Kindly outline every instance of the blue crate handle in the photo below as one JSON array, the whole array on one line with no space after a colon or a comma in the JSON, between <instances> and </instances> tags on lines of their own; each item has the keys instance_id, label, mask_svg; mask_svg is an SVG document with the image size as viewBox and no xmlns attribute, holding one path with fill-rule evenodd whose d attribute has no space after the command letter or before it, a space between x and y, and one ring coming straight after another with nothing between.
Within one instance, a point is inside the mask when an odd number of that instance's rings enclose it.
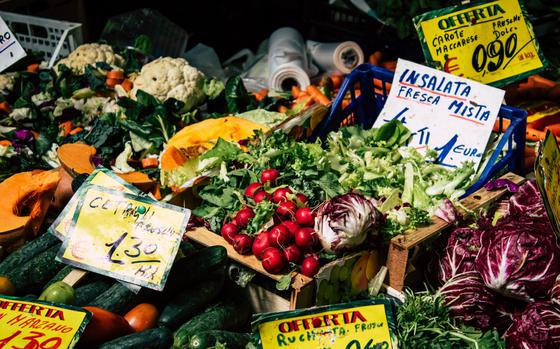
<instances>
[{"instance_id":1,"label":"blue crate handle","mask_svg":"<svg viewBox=\"0 0 560 349\"><path fill-rule=\"evenodd\" d=\"M329 132L337 131L343 122L353 114L353 119L350 124L360 125L365 128L371 128L383 107L388 95L387 83L392 83L394 73L386 69L368 64L362 64L354 69L345 79L333 103L329 114L326 119L317 126L310 138L313 142L318 138L325 138ZM503 118L510 120L510 125L503 133L502 137L477 181L468 189L463 197L467 196L479 189L492 178L501 173L504 169L522 175L524 174L524 151L525 145L526 111L513 107L502 105L498 114L501 127ZM350 105L343 109L342 104L344 98L349 91L351 99ZM359 82L361 95L356 98L354 87ZM376 92L374 79L381 81L381 89L376 90L382 93ZM500 154L505 148L507 151L503 158L497 161Z\"/></svg>"}]
</instances>

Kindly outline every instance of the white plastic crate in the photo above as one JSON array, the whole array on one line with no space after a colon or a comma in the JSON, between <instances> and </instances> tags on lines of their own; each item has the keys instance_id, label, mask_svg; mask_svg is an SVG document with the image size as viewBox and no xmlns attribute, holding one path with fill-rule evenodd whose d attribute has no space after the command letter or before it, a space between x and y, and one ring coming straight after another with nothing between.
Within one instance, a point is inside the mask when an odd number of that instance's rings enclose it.
<instances>
[{"instance_id":1,"label":"white plastic crate","mask_svg":"<svg viewBox=\"0 0 560 349\"><path fill-rule=\"evenodd\" d=\"M42 52L44 60L49 62L49 69L60 58L66 56L75 49L82 43L82 24L32 16L0 11L0 17L5 21L17 38L20 43L26 50L30 50Z\"/></svg>"}]
</instances>

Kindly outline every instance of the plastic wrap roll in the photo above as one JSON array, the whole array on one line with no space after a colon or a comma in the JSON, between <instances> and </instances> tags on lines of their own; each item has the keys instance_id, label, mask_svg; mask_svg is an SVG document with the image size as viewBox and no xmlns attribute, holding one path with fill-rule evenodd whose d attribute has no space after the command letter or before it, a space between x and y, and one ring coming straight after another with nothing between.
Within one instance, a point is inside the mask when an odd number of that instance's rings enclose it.
<instances>
[{"instance_id":1,"label":"plastic wrap roll","mask_svg":"<svg viewBox=\"0 0 560 349\"><path fill-rule=\"evenodd\" d=\"M295 84L304 90L311 83L308 75L309 69L309 64L305 44L302 37L298 31L292 28L285 27L277 30L272 34L269 41L268 64L269 88L277 90L288 90Z\"/></svg>"},{"instance_id":2,"label":"plastic wrap roll","mask_svg":"<svg viewBox=\"0 0 560 349\"><path fill-rule=\"evenodd\" d=\"M339 71L345 74L349 73L356 67L364 62L364 53L358 44L352 41L348 41L339 43L321 43L313 41L307 41L306 45L309 53L314 62L322 69L326 71Z\"/></svg>"}]
</instances>

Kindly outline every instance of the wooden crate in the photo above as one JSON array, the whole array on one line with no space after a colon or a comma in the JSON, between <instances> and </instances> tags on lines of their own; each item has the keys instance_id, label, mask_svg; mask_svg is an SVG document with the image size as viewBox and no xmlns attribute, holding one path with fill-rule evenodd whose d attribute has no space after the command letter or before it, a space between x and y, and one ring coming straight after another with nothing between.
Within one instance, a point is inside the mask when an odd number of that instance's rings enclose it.
<instances>
[{"instance_id":1,"label":"wooden crate","mask_svg":"<svg viewBox=\"0 0 560 349\"><path fill-rule=\"evenodd\" d=\"M249 285L247 291L250 300L254 309L260 312L267 312L298 309L299 308L307 308L314 305L315 289L315 283L313 279L296 272L292 272L292 282L289 299L287 299L275 293L253 284ZM214 246L219 245L225 247L229 258L255 271L276 281L280 280L283 274L270 274L263 268L260 261L254 255L241 255L235 251L233 247L220 236L212 232L205 228L196 228L186 232L187 238L195 242L205 246Z\"/></svg>"},{"instance_id":2,"label":"wooden crate","mask_svg":"<svg viewBox=\"0 0 560 349\"><path fill-rule=\"evenodd\" d=\"M407 268L409 264L409 260L412 250L430 238L434 237L452 224L446 222L436 216L432 217L433 224L421 228L409 233L396 236L391 241L389 247L387 263L389 278L389 286L401 292L405 284L405 278L407 274ZM498 199L508 191L505 189L490 191L482 188L460 201L463 206L468 209L474 211L481 207ZM500 178L508 179L517 184L523 183L526 179L513 173L508 173Z\"/></svg>"}]
</instances>

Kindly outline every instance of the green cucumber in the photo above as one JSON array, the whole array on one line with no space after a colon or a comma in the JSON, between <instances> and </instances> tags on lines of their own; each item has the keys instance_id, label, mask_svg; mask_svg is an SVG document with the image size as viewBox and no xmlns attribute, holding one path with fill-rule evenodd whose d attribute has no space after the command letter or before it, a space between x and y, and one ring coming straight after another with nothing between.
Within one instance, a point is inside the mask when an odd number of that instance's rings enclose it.
<instances>
[{"instance_id":1,"label":"green cucumber","mask_svg":"<svg viewBox=\"0 0 560 349\"><path fill-rule=\"evenodd\" d=\"M105 343L98 347L101 349L142 349L146 348L155 349L169 349L173 342L173 336L171 331L164 327L147 330L120 337L111 341Z\"/></svg>"},{"instance_id":2,"label":"green cucumber","mask_svg":"<svg viewBox=\"0 0 560 349\"><path fill-rule=\"evenodd\" d=\"M105 277L100 277L90 282L80 286L75 289L75 305L79 306L83 306L87 305L91 302L98 296L103 293L107 290L115 283L114 279L109 278Z\"/></svg>"},{"instance_id":3,"label":"green cucumber","mask_svg":"<svg viewBox=\"0 0 560 349\"><path fill-rule=\"evenodd\" d=\"M245 325L249 321L250 313L246 305L242 302L238 300L230 300L225 302L221 302L209 308L204 312L199 314L183 324L174 333L174 340L173 347L178 349L187 347L190 343L191 337L204 331L217 330L235 330Z\"/></svg>"},{"instance_id":4,"label":"green cucumber","mask_svg":"<svg viewBox=\"0 0 560 349\"><path fill-rule=\"evenodd\" d=\"M11 274L9 278L16 287L17 294L30 293L41 293L44 285L58 273L65 265L54 260L59 250L59 246L55 245L43 252L27 263L20 267L15 269Z\"/></svg>"},{"instance_id":5,"label":"green cucumber","mask_svg":"<svg viewBox=\"0 0 560 349\"><path fill-rule=\"evenodd\" d=\"M159 324L169 328L174 329L207 307L219 294L223 285L224 277L222 273L222 278L203 281L173 296L164 308L159 318Z\"/></svg>"},{"instance_id":6,"label":"green cucumber","mask_svg":"<svg viewBox=\"0 0 560 349\"><path fill-rule=\"evenodd\" d=\"M212 330L203 332L193 335L190 341L189 346L190 349L204 349L216 346L219 343L225 345L229 349L244 349L248 343L251 337L250 334L216 330Z\"/></svg>"},{"instance_id":7,"label":"green cucumber","mask_svg":"<svg viewBox=\"0 0 560 349\"><path fill-rule=\"evenodd\" d=\"M100 294L92 301L87 305L95 306L120 315L124 315L131 309L139 303L139 295L130 290L121 283L118 282L114 284L104 292Z\"/></svg>"},{"instance_id":8,"label":"green cucumber","mask_svg":"<svg viewBox=\"0 0 560 349\"><path fill-rule=\"evenodd\" d=\"M222 246L213 246L204 248L193 253L186 257L180 259L174 263L168 278L164 291L166 297L169 297L191 286L208 277L209 274L226 264L227 260L227 250Z\"/></svg>"},{"instance_id":9,"label":"green cucumber","mask_svg":"<svg viewBox=\"0 0 560 349\"><path fill-rule=\"evenodd\" d=\"M184 257L185 256L189 256L197 252L198 250L196 246L189 241L185 241L187 240L180 242L180 250Z\"/></svg>"},{"instance_id":10,"label":"green cucumber","mask_svg":"<svg viewBox=\"0 0 560 349\"><path fill-rule=\"evenodd\" d=\"M48 233L45 233L26 244L6 257L0 264L0 275L10 277L12 271L22 266L49 248L60 243L60 240L53 235Z\"/></svg>"}]
</instances>

